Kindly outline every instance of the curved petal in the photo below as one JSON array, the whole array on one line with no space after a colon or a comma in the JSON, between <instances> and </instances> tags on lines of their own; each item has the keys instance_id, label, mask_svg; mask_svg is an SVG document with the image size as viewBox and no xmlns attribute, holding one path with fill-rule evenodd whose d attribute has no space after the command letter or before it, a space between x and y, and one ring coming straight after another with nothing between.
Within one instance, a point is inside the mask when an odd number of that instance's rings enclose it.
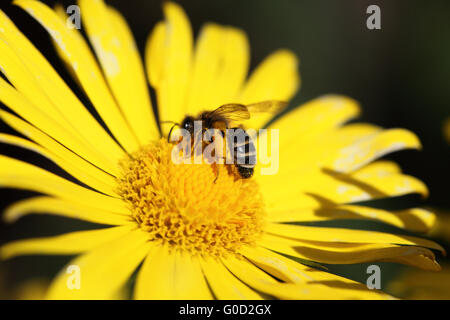
<instances>
[{"instance_id":1,"label":"curved petal","mask_svg":"<svg viewBox=\"0 0 450 320\"><path fill-rule=\"evenodd\" d=\"M299 188L302 192L320 196L332 202L341 203L347 203L403 195L413 193L418 193L425 197L428 197L428 189L424 183L418 179L414 177L402 174L395 174L384 176L361 176L357 173L352 175L338 174L331 172L325 172L325 174L317 175L310 182L310 184Z\"/></svg>"},{"instance_id":2,"label":"curved petal","mask_svg":"<svg viewBox=\"0 0 450 320\"><path fill-rule=\"evenodd\" d=\"M97 167L79 155L73 152L66 146L60 143L34 126L7 112L0 110L0 118L13 129L29 138L29 139L34 141L50 152L65 160L67 162L88 174L97 180L101 181L103 185L111 186L116 185L116 180L112 175Z\"/></svg>"},{"instance_id":3,"label":"curved petal","mask_svg":"<svg viewBox=\"0 0 450 320\"><path fill-rule=\"evenodd\" d=\"M385 222L394 226L417 232L428 232L433 226L437 217L432 212L420 208L416 208L398 211L390 212L380 209L355 205L341 205L333 207L312 209L313 208L295 208L278 211L273 210L268 212L268 220L272 222L297 222L320 221L344 219L365 219Z\"/></svg>"},{"instance_id":4,"label":"curved petal","mask_svg":"<svg viewBox=\"0 0 450 320\"><path fill-rule=\"evenodd\" d=\"M158 128L153 114L143 66L133 37L122 15L116 10L106 6L103 1L81 0L79 4L87 34L92 44L112 92L131 128L135 133L140 143L145 144L152 140L159 138Z\"/></svg>"},{"instance_id":5,"label":"curved petal","mask_svg":"<svg viewBox=\"0 0 450 320\"><path fill-rule=\"evenodd\" d=\"M49 114L53 118L56 114L61 123L67 123L69 128L73 128L75 133L94 146L104 154L108 154L112 158L119 159L124 157L124 152L119 146L100 125L83 105L76 96L61 78L45 58L34 46L17 28L7 16L0 10L0 37L7 42L26 67L29 74L39 88L52 103L56 112ZM22 80L16 87L26 94L30 101L38 101L41 96L29 91L29 87L23 87ZM47 110L45 102L35 103L36 107L43 111Z\"/></svg>"},{"instance_id":6,"label":"curved petal","mask_svg":"<svg viewBox=\"0 0 450 320\"><path fill-rule=\"evenodd\" d=\"M50 254L61 254L65 255L70 254L76 254L88 251L103 244L117 239L122 236L131 232L132 227L128 226L122 226L118 227L115 227L103 229L84 231L73 232L53 237L37 238L13 241L0 247L0 259L9 259L20 255L41 254L39 255Z\"/></svg>"},{"instance_id":7,"label":"curved petal","mask_svg":"<svg viewBox=\"0 0 450 320\"><path fill-rule=\"evenodd\" d=\"M300 85L300 77L298 71L298 60L294 53L288 50L282 49L271 54L253 71L238 97L238 101L245 104L255 103L267 100L278 100L288 102L294 95L297 91ZM253 117L246 124L247 128L259 129L274 116L270 114L262 114L259 116Z\"/></svg>"},{"instance_id":8,"label":"curved petal","mask_svg":"<svg viewBox=\"0 0 450 320\"><path fill-rule=\"evenodd\" d=\"M231 27L225 27L212 23L208 23L201 30L197 40L193 64L192 75L190 81L190 87L188 95L187 114L194 115L198 115L201 111L214 109L224 104L234 102L238 91L244 82L248 70L249 60L249 46L246 34L238 29Z\"/></svg>"},{"instance_id":9,"label":"curved petal","mask_svg":"<svg viewBox=\"0 0 450 320\"><path fill-rule=\"evenodd\" d=\"M435 259L434 256L429 254L414 255L396 256L398 257L387 258L382 261L389 262L398 263L408 265L429 271L441 271L441 267Z\"/></svg>"},{"instance_id":10,"label":"curved petal","mask_svg":"<svg viewBox=\"0 0 450 320\"><path fill-rule=\"evenodd\" d=\"M107 196L78 185L67 180L35 166L21 161L3 156L0 156L0 186L24 189L39 192L89 206L90 207L122 214L129 214L129 210L121 199Z\"/></svg>"},{"instance_id":11,"label":"curved petal","mask_svg":"<svg viewBox=\"0 0 450 320\"><path fill-rule=\"evenodd\" d=\"M325 163L325 167L328 167L333 170L341 172L350 172L358 169L370 162L394 151L405 149L420 149L421 145L419 140L416 135L409 131L404 129L390 129L382 131L378 134L363 140L358 141L354 144L340 150L338 157L332 160L331 164Z\"/></svg>"},{"instance_id":12,"label":"curved petal","mask_svg":"<svg viewBox=\"0 0 450 320\"><path fill-rule=\"evenodd\" d=\"M432 249L438 250L444 253L446 251L438 244L429 240L411 236L401 235L371 231L337 228L311 227L296 225L272 223L267 223L265 226L265 231L272 234L282 237L303 240L325 242L348 243L367 243L410 245L420 246Z\"/></svg>"},{"instance_id":13,"label":"curved petal","mask_svg":"<svg viewBox=\"0 0 450 320\"><path fill-rule=\"evenodd\" d=\"M209 285L217 298L221 300L240 300L244 299L253 300L258 300L263 298L258 293L247 286L234 276L221 262L211 258L200 259L202 268Z\"/></svg>"},{"instance_id":14,"label":"curved petal","mask_svg":"<svg viewBox=\"0 0 450 320\"><path fill-rule=\"evenodd\" d=\"M109 195L118 197L116 192L114 190L115 183L105 184L94 177L90 175L84 170L89 165L85 165L82 169L78 167L72 163L62 158L55 154L50 153L45 149L38 145L32 142L22 138L16 136L5 134L0 133L0 143L6 143L33 151L38 153L49 159L55 163L67 172L80 181L93 188L99 191Z\"/></svg>"},{"instance_id":15,"label":"curved petal","mask_svg":"<svg viewBox=\"0 0 450 320\"><path fill-rule=\"evenodd\" d=\"M320 297L322 299L338 299L342 298L365 299L391 299L394 298L377 290L370 290L364 285L348 279L302 265L290 259L269 250L259 247L254 248L246 248L243 252L246 258L255 263L258 267L284 281L295 283L302 283L311 288L324 287Z\"/></svg>"},{"instance_id":16,"label":"curved petal","mask_svg":"<svg viewBox=\"0 0 450 320\"><path fill-rule=\"evenodd\" d=\"M145 52L145 60L147 76L149 82L152 86L156 88L160 83L163 76L164 70L165 48L165 40L167 31L165 22L159 21L155 26L149 36L146 43Z\"/></svg>"},{"instance_id":17,"label":"curved petal","mask_svg":"<svg viewBox=\"0 0 450 320\"><path fill-rule=\"evenodd\" d=\"M266 248L305 260L329 264L351 264L378 261L395 261L429 270L436 271L440 270L440 266L436 261L433 252L425 248L413 246L401 246L390 244L377 243L373 244L338 243L334 242L322 242L288 239L269 235L265 235L259 244ZM400 261L406 258L410 261ZM425 257L425 264L423 262Z\"/></svg>"},{"instance_id":18,"label":"curved petal","mask_svg":"<svg viewBox=\"0 0 450 320\"><path fill-rule=\"evenodd\" d=\"M213 299L212 294L207 284L200 265L198 257L191 256L189 253L174 251L164 244L152 249L139 272L136 282L135 299L179 299L183 300L190 299Z\"/></svg>"},{"instance_id":19,"label":"curved petal","mask_svg":"<svg viewBox=\"0 0 450 320\"><path fill-rule=\"evenodd\" d=\"M40 196L16 202L6 208L3 217L6 222L11 223L26 215L33 214L49 214L87 221L95 223L113 225L123 225L133 223L131 216L114 213L108 211L97 209L80 204L56 198L44 196Z\"/></svg>"},{"instance_id":20,"label":"curved petal","mask_svg":"<svg viewBox=\"0 0 450 320\"><path fill-rule=\"evenodd\" d=\"M93 55L90 51L88 46L77 30L68 28L60 19L55 12L42 3L32 0L15 0L14 3L22 8L37 20L47 31L65 55L66 59L76 75L79 82L97 111L116 139L128 152L132 152L138 149L138 144L137 139L124 118L111 93L104 79L100 69Z\"/></svg>"},{"instance_id":21,"label":"curved petal","mask_svg":"<svg viewBox=\"0 0 450 320\"><path fill-rule=\"evenodd\" d=\"M327 95L315 99L290 111L272 123L267 131L260 132L257 141L259 152L258 168L267 166L262 155L270 150L272 160L278 159L279 165L276 175L290 175L297 174L303 176L307 174L310 175L320 170L324 159L346 146L361 138L380 131L379 127L367 124L352 124L341 128L341 125L359 114L359 105L353 100L343 96ZM269 146L269 137L271 141ZM260 169L255 172L259 173Z\"/></svg>"},{"instance_id":22,"label":"curved petal","mask_svg":"<svg viewBox=\"0 0 450 320\"><path fill-rule=\"evenodd\" d=\"M382 294L364 295L369 290L360 291L364 287L355 283L350 284L348 280L346 281L333 280L333 284L323 281L316 283L282 283L277 281L266 273L249 262L235 258L229 258L223 261L227 267L234 275L253 288L272 296L282 299L341 299L345 298L349 299L366 298L387 298L387 296ZM343 286L346 290L339 290Z\"/></svg>"},{"instance_id":23,"label":"curved petal","mask_svg":"<svg viewBox=\"0 0 450 320\"><path fill-rule=\"evenodd\" d=\"M300 144L304 141L312 140L315 137L338 127L349 120L359 115L360 111L359 104L354 100L345 96L335 95L324 95L295 108L275 121L268 127L271 129L280 129L280 148L283 148L295 145L294 142Z\"/></svg>"},{"instance_id":24,"label":"curved petal","mask_svg":"<svg viewBox=\"0 0 450 320\"><path fill-rule=\"evenodd\" d=\"M324 170L330 170L327 164L338 157L341 150L362 140L370 138L382 131L382 129L374 125L363 123L353 123L342 127L325 129L322 133L316 133L312 130L304 134L292 134L290 138L298 138L290 141L290 144L282 144L286 138L287 132L280 130L279 134L280 138L279 155L280 166L279 171L279 175L292 175L311 176ZM259 143L265 143L265 133L259 137ZM285 137L280 137L282 133Z\"/></svg>"},{"instance_id":25,"label":"curved petal","mask_svg":"<svg viewBox=\"0 0 450 320\"><path fill-rule=\"evenodd\" d=\"M98 167L114 175L117 171L117 163L95 150L94 147L88 144L75 133L67 127L56 121L37 108L21 93L15 89L0 77L0 101L10 108L36 127L68 148L88 161L94 164ZM36 94L35 101L39 101ZM2 117L6 113L2 111Z\"/></svg>"},{"instance_id":26,"label":"curved petal","mask_svg":"<svg viewBox=\"0 0 450 320\"><path fill-rule=\"evenodd\" d=\"M377 161L350 174L339 173L326 169L318 171L313 169L303 172L278 173L270 175L261 175L257 166L253 179L259 183L260 191L264 197L267 209L276 212L294 210L301 208L315 209L333 207L339 204L353 203L366 200L377 199L414 193L418 193L425 197L428 195L428 189L423 182L414 177L401 174L399 167L391 162ZM280 163L280 171L282 171L282 163ZM292 181L288 185L286 181Z\"/></svg>"},{"instance_id":27,"label":"curved petal","mask_svg":"<svg viewBox=\"0 0 450 320\"><path fill-rule=\"evenodd\" d=\"M160 121L173 121L178 122L182 120L186 111L186 101L188 90L189 75L191 71L193 39L191 26L187 16L181 6L172 2L165 2L163 6L165 17L164 27L158 24L149 38L146 48L146 64L150 82L155 89L157 93L158 108ZM162 126L163 134L166 135L170 127Z\"/></svg>"},{"instance_id":28,"label":"curved petal","mask_svg":"<svg viewBox=\"0 0 450 320\"><path fill-rule=\"evenodd\" d=\"M135 229L119 238L99 246L94 249L70 262L69 266L79 266L80 288L75 290L71 288L68 284L71 280L72 275L68 273L67 268L63 268L51 284L47 294L47 299L109 299L115 295L125 284L131 275L143 260L149 251L151 244L148 240L148 234L139 229Z\"/></svg>"}]
</instances>

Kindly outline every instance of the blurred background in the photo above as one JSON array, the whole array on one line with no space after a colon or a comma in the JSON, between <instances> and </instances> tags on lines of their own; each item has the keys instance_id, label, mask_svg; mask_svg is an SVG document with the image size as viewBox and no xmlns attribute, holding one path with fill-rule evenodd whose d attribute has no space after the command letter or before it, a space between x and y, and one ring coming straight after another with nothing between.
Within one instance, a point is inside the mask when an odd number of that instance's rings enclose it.
<instances>
[{"instance_id":1,"label":"blurred background","mask_svg":"<svg viewBox=\"0 0 450 320\"><path fill-rule=\"evenodd\" d=\"M212 21L242 28L248 34L251 50L251 68L255 67L266 55L279 48L288 48L299 56L302 87L292 102L291 108L323 94L332 93L348 95L361 103L363 111L361 120L389 128L400 127L410 129L418 135L423 144L423 151L402 151L388 157L398 162L406 173L416 176L426 183L430 190L430 197L424 201L414 195L388 201L379 201L370 205L392 208L408 207L420 205L432 208L444 217L450 217L450 142L444 139L443 124L450 114L450 2L446 0L375 1L355 0L330 1L320 0L235 0L219 1L197 0L179 1L190 18L196 35L204 22ZM38 282L55 274L71 258L62 256L53 257L27 256L0 263L0 298L20 296L19 283ZM91 224L48 216L29 216L12 225L0 224L0 245L10 240L33 236L49 236L73 230L92 228ZM128 20L142 55L147 37L156 22L162 19L161 0L105 1L119 10ZM46 32L27 14L3 0L0 7L34 43L75 91L79 93L57 57ZM400 267L387 263L380 263L382 270L382 289L406 297L411 293L395 285L395 280L406 275L410 268ZM1 144L0 153L26 160L66 177L67 175L49 161L33 153ZM367 276L365 264L350 266L329 266L330 271L364 282ZM17 200L29 197L31 192L3 189L0 192L0 210ZM367 7L374 4L381 8L381 30L367 30ZM450 234L437 230L432 236L449 249ZM384 225L368 225L364 227L380 230L392 230ZM14 132L2 123L0 132ZM58 1L67 7L76 1ZM57 1L42 1L53 6Z\"/></svg>"}]
</instances>

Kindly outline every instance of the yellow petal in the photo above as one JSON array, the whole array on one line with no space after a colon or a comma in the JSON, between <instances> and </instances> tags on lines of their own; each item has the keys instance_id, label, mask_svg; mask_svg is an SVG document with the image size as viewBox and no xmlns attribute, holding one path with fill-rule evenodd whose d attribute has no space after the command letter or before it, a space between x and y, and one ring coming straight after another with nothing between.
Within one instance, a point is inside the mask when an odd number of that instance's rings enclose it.
<instances>
[{"instance_id":1,"label":"yellow petal","mask_svg":"<svg viewBox=\"0 0 450 320\"><path fill-rule=\"evenodd\" d=\"M150 140L159 138L159 134L155 119L153 115L151 103L144 71L136 44L125 20L119 12L106 6L102 0L80 0L79 4L87 34L95 51L111 90L119 105L125 117L141 144L147 144Z\"/></svg>"},{"instance_id":2,"label":"yellow petal","mask_svg":"<svg viewBox=\"0 0 450 320\"><path fill-rule=\"evenodd\" d=\"M67 147L58 142L40 130L15 116L7 112L0 110L0 118L12 128L18 132L19 132L35 142L53 154L63 159L68 163L78 168L87 174L100 181L105 185L113 186L116 185L116 181L113 176L98 168L67 148Z\"/></svg>"},{"instance_id":3,"label":"yellow petal","mask_svg":"<svg viewBox=\"0 0 450 320\"><path fill-rule=\"evenodd\" d=\"M234 275L255 289L280 299L317 299L370 298L375 298L376 294L367 297L366 291L358 292L364 287L361 285L353 284L349 287L346 282L339 282L336 285L336 279L328 283L324 281L316 283L282 283L277 281L266 273L247 261L234 258L228 258L223 262ZM377 294L379 298L385 298L385 295ZM353 286L353 291L348 289ZM346 290L341 290L343 286Z\"/></svg>"},{"instance_id":4,"label":"yellow petal","mask_svg":"<svg viewBox=\"0 0 450 320\"><path fill-rule=\"evenodd\" d=\"M64 125L70 133L77 135L77 133L64 116L59 111L46 94L40 87L38 82L34 80L34 76L26 67L13 49L4 38L0 38L0 59L2 68L1 71L12 85L25 97L30 101L35 101L35 103L41 106L40 111L46 116L54 121ZM2 97L9 90L3 89L11 86L2 79L2 92L3 90Z\"/></svg>"},{"instance_id":5,"label":"yellow petal","mask_svg":"<svg viewBox=\"0 0 450 320\"><path fill-rule=\"evenodd\" d=\"M219 300L240 300L244 299L253 300L263 299L257 292L248 287L227 270L221 262L211 258L200 259L203 271L214 294Z\"/></svg>"},{"instance_id":6,"label":"yellow petal","mask_svg":"<svg viewBox=\"0 0 450 320\"><path fill-rule=\"evenodd\" d=\"M396 211L395 214L402 222L404 228L412 231L419 232L426 232L430 231L433 226L435 225L436 221L436 215L432 212L428 210L421 208L414 208L410 209Z\"/></svg>"},{"instance_id":7,"label":"yellow petal","mask_svg":"<svg viewBox=\"0 0 450 320\"><path fill-rule=\"evenodd\" d=\"M135 151L138 147L138 143L136 138L123 116L112 95L103 77L101 71L87 45L78 33L78 30L67 28L66 24L62 22L55 12L42 3L32 0L15 0L14 3L22 8L26 11L45 27L49 34L61 49L77 77L79 82L99 114L118 141L129 152Z\"/></svg>"},{"instance_id":8,"label":"yellow petal","mask_svg":"<svg viewBox=\"0 0 450 320\"><path fill-rule=\"evenodd\" d=\"M368 175L363 171L357 171L351 174L335 173L329 170L325 169L323 171L302 175L292 174L288 175L280 174L259 176L255 174L255 179L258 183L265 200L267 209L270 210L281 211L302 208L316 209L320 207L333 207L338 204L351 203L374 199L377 199L414 193L418 193L425 197L428 196L428 189L423 182L414 177L402 174L392 174ZM294 181L288 185L285 181Z\"/></svg>"},{"instance_id":9,"label":"yellow petal","mask_svg":"<svg viewBox=\"0 0 450 320\"><path fill-rule=\"evenodd\" d=\"M282 49L275 52L268 56L252 73L239 96L238 101L242 103L247 104L269 100L289 101L298 90L300 83L300 79L298 71L298 61L296 55L290 51ZM254 117L246 124L248 128L260 129L274 115L266 114L261 114L261 116Z\"/></svg>"},{"instance_id":10,"label":"yellow petal","mask_svg":"<svg viewBox=\"0 0 450 320\"><path fill-rule=\"evenodd\" d=\"M312 227L306 226L272 223L268 223L265 227L266 232L282 237L303 240L326 242L349 243L367 243L411 245L421 246L445 252L445 250L438 244L429 240L411 236L391 234L373 231L357 230L338 228Z\"/></svg>"},{"instance_id":11,"label":"yellow petal","mask_svg":"<svg viewBox=\"0 0 450 320\"><path fill-rule=\"evenodd\" d=\"M164 68L165 51L166 25L164 22L160 21L155 26L149 36L146 43L145 52L145 59L146 69L148 80L151 85L156 88L160 83L163 76Z\"/></svg>"},{"instance_id":12,"label":"yellow petal","mask_svg":"<svg viewBox=\"0 0 450 320\"><path fill-rule=\"evenodd\" d=\"M22 138L7 134L0 133L0 143L6 143L27 149L36 152L49 159L58 165L67 172L80 181L93 188L99 191L109 195L118 197L116 192L114 190L115 184L112 180L110 184L106 184L98 180L94 177L88 174L84 169L87 165L83 166L83 168L79 168L71 162L67 161L56 154L54 154L34 143Z\"/></svg>"},{"instance_id":13,"label":"yellow petal","mask_svg":"<svg viewBox=\"0 0 450 320\"><path fill-rule=\"evenodd\" d=\"M306 260L329 264L349 264L362 263L376 261L385 261L398 258L402 259L406 257L413 261L421 261L422 257L426 257L437 265L433 252L424 248L413 246L399 246L391 244L376 243L374 244L364 244L344 243L295 240L279 237L269 235L265 235L260 242L260 245L269 249L285 254ZM412 264L407 261L398 262L417 266L417 263ZM435 270L434 266L431 270Z\"/></svg>"},{"instance_id":14,"label":"yellow petal","mask_svg":"<svg viewBox=\"0 0 450 320\"><path fill-rule=\"evenodd\" d=\"M359 106L355 101L346 97L333 95L326 95L313 100L297 108L283 116L270 125L269 131L260 133L257 142L258 150L271 150L271 158L275 160L279 157L279 164L276 176L284 175L290 177L294 174L302 176L301 182L304 176L313 174L320 170L324 160L345 146L361 138L377 132L380 128L367 124L353 124L340 129L340 125L359 114ZM260 152L259 166L265 167ZM277 132L278 140L268 142ZM261 171L257 168L255 176ZM283 182L287 178L283 177Z\"/></svg>"},{"instance_id":15,"label":"yellow petal","mask_svg":"<svg viewBox=\"0 0 450 320\"><path fill-rule=\"evenodd\" d=\"M388 262L398 263L408 265L429 271L441 271L441 267L437 261L435 260L433 255L427 254L420 255L407 255L384 259L383 261Z\"/></svg>"},{"instance_id":16,"label":"yellow petal","mask_svg":"<svg viewBox=\"0 0 450 320\"><path fill-rule=\"evenodd\" d=\"M75 254L87 251L116 239L131 232L131 226L121 226L119 227L115 227L96 230L82 231L67 233L59 236L40 238L27 239L14 241L6 244L0 248L0 255L1 259L9 259L20 255L41 254L39 255L50 254L61 254L65 255L70 254Z\"/></svg>"},{"instance_id":17,"label":"yellow petal","mask_svg":"<svg viewBox=\"0 0 450 320\"><path fill-rule=\"evenodd\" d=\"M397 227L417 232L428 232L434 224L435 220L435 215L431 212L423 209L417 208L393 212L389 212L385 210L355 205L341 205L335 207L314 209L310 208L295 208L278 211L273 210L268 212L268 220L272 222L296 222L319 221L346 219L366 219L380 221L393 225Z\"/></svg>"},{"instance_id":18,"label":"yellow petal","mask_svg":"<svg viewBox=\"0 0 450 320\"><path fill-rule=\"evenodd\" d=\"M421 145L416 135L409 131L404 129L389 129L391 130L386 130L370 138L359 141L354 144L340 150L338 157L332 160L328 167L333 170L343 172L351 172L382 156L395 151L405 149L420 149Z\"/></svg>"},{"instance_id":19,"label":"yellow petal","mask_svg":"<svg viewBox=\"0 0 450 320\"><path fill-rule=\"evenodd\" d=\"M113 174L117 172L118 167L116 163L99 152L92 147L66 127L49 117L38 109L32 104L21 93L16 90L4 80L0 77L0 101L10 108L36 127L74 152L98 167ZM7 112L2 111L2 119ZM22 132L27 135L27 131ZM13 120L10 122L18 122Z\"/></svg>"},{"instance_id":20,"label":"yellow petal","mask_svg":"<svg viewBox=\"0 0 450 320\"><path fill-rule=\"evenodd\" d=\"M124 202L120 199L104 195L80 186L56 175L30 164L14 159L3 156L0 156L0 186L16 188L34 191L54 196L77 203L83 204L90 207L122 214L130 214Z\"/></svg>"},{"instance_id":21,"label":"yellow petal","mask_svg":"<svg viewBox=\"0 0 450 320\"><path fill-rule=\"evenodd\" d=\"M293 283L304 284L306 289L310 288L314 291L317 291L320 299L388 299L392 297L377 290L370 290L364 285L348 279L302 265L290 259L269 250L260 247L254 248L247 247L243 252L244 256L268 273L284 281Z\"/></svg>"},{"instance_id":22,"label":"yellow petal","mask_svg":"<svg viewBox=\"0 0 450 320\"><path fill-rule=\"evenodd\" d=\"M402 172L400 166L396 163L392 161L384 160L379 160L370 164L359 169L353 173L360 177L383 176L387 176L391 174L397 174Z\"/></svg>"},{"instance_id":23,"label":"yellow petal","mask_svg":"<svg viewBox=\"0 0 450 320\"><path fill-rule=\"evenodd\" d=\"M189 75L191 71L193 38L190 23L184 11L179 5L172 2L165 2L163 6L165 17L166 18L164 28L158 25L150 37L146 52L146 62L149 78L157 93L159 117L161 121L181 121L186 112L186 101L188 90ZM162 126L163 134L166 135L170 126ZM154 43L156 40L163 43ZM153 71L157 73L152 75Z\"/></svg>"},{"instance_id":24,"label":"yellow petal","mask_svg":"<svg viewBox=\"0 0 450 320\"><path fill-rule=\"evenodd\" d=\"M326 131L312 139L305 138L304 143L299 145L293 141L291 146L285 148L280 155L280 162L283 162L282 174L288 174L311 175L318 171L322 171L330 167L328 164L338 157L343 149L360 141L370 139L375 135L383 131L381 128L370 124L362 123L353 123L330 131ZM302 152L299 150L309 150L309 152ZM294 159L298 159L296 162Z\"/></svg>"},{"instance_id":25,"label":"yellow petal","mask_svg":"<svg viewBox=\"0 0 450 320\"><path fill-rule=\"evenodd\" d=\"M299 136L298 140L292 140L290 145L284 145L280 152L280 163L284 163L280 171L281 174L297 174L301 175L312 174L323 169L330 160L328 159L335 159L340 154L341 150L362 140L369 139L383 130L379 127L371 124L363 123L353 123L345 126L335 128L331 127L325 128L324 132L315 132L312 130L304 134ZM308 149L308 152L303 151Z\"/></svg>"},{"instance_id":26,"label":"yellow petal","mask_svg":"<svg viewBox=\"0 0 450 320\"><path fill-rule=\"evenodd\" d=\"M301 145L306 141L310 141L322 134L338 127L347 121L359 115L360 111L358 103L354 100L344 96L334 95L324 95L300 106L291 111L271 124L269 128L280 129L280 150L292 146L297 146Z\"/></svg>"},{"instance_id":27,"label":"yellow petal","mask_svg":"<svg viewBox=\"0 0 450 320\"><path fill-rule=\"evenodd\" d=\"M48 299L110 299L116 295L148 253L152 243L148 242L148 234L139 229L135 229L122 236L102 245L79 257L69 263L69 266L75 266L79 267L80 285L79 289L73 288L68 285L75 275L67 272L67 267L63 268L50 286L47 296Z\"/></svg>"},{"instance_id":28,"label":"yellow petal","mask_svg":"<svg viewBox=\"0 0 450 320\"><path fill-rule=\"evenodd\" d=\"M133 223L132 222L131 216L123 215L102 210L75 203L65 200L44 196L40 196L16 202L6 208L3 217L6 222L11 223L26 215L33 214L49 214L61 216L69 218L78 219L95 223L113 225L121 225Z\"/></svg>"},{"instance_id":29,"label":"yellow petal","mask_svg":"<svg viewBox=\"0 0 450 320\"><path fill-rule=\"evenodd\" d=\"M0 10L0 38L5 39L10 46L26 67L29 74L39 88L52 103L56 112L49 115L53 117L57 116L61 123L67 123L69 128L73 128L76 134L80 136L104 154L108 154L110 158L119 159L124 156L124 152L94 118L65 83L45 58L21 32L16 27L8 17ZM40 96L30 92L28 87L23 87L23 80L19 80L21 81L16 88L23 88L24 94L28 93L28 97L30 101L38 101ZM52 110L44 103L37 103L35 106L44 110Z\"/></svg>"},{"instance_id":30,"label":"yellow petal","mask_svg":"<svg viewBox=\"0 0 450 320\"><path fill-rule=\"evenodd\" d=\"M208 23L203 27L197 40L188 96L187 114L196 115L205 110L211 110L227 103L238 102L234 100L245 79L247 73L249 61L249 45L245 33L238 29L230 27L223 27L216 24Z\"/></svg>"},{"instance_id":31,"label":"yellow petal","mask_svg":"<svg viewBox=\"0 0 450 320\"><path fill-rule=\"evenodd\" d=\"M297 268L294 267L295 261L290 262L290 259L282 256L272 251L260 246L254 248L246 246L240 251L244 256L268 273L285 282L298 283L306 282L312 280L303 270L307 268L306 266L299 264L298 263ZM265 245L265 242L261 243Z\"/></svg>"},{"instance_id":32,"label":"yellow petal","mask_svg":"<svg viewBox=\"0 0 450 320\"><path fill-rule=\"evenodd\" d=\"M161 245L150 252L139 273L136 282L135 299L179 299L183 300L190 299L212 299L212 294L207 284L200 265L198 258L184 252L172 251L165 245Z\"/></svg>"}]
</instances>

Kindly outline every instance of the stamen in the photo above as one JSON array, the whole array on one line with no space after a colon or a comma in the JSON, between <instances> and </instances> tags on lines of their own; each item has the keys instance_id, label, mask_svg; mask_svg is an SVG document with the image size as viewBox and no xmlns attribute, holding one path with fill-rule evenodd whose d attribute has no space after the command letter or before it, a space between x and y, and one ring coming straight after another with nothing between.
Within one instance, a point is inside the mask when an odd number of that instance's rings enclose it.
<instances>
[{"instance_id":1,"label":"stamen","mask_svg":"<svg viewBox=\"0 0 450 320\"><path fill-rule=\"evenodd\" d=\"M232 166L216 164L175 164L172 160L171 155L174 144L168 143L164 138L138 150L132 157L121 162L123 175L119 178L119 192L125 201L129 204L133 217L142 229L148 232L150 240L167 243L174 247L205 255L221 256L235 252L244 244L253 244L261 232L264 214L264 207L257 183L250 179L242 179L235 174Z\"/></svg>"}]
</instances>

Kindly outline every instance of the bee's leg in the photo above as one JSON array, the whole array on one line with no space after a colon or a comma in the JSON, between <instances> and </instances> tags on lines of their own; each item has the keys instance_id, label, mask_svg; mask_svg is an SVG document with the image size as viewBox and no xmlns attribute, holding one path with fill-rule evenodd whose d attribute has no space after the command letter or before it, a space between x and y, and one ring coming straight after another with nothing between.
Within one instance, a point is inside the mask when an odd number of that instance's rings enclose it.
<instances>
[{"instance_id":1,"label":"bee's leg","mask_svg":"<svg viewBox=\"0 0 450 320\"><path fill-rule=\"evenodd\" d=\"M214 182L215 184L218 179L220 171L217 163L215 163L216 167L217 170L215 180L214 178ZM225 160L224 163L225 165L227 158L225 156L221 157Z\"/></svg>"},{"instance_id":2,"label":"bee's leg","mask_svg":"<svg viewBox=\"0 0 450 320\"><path fill-rule=\"evenodd\" d=\"M217 163L216 165L217 171L216 176L214 180L214 184L215 184L219 176L219 172L220 174L219 169L217 166Z\"/></svg>"}]
</instances>

